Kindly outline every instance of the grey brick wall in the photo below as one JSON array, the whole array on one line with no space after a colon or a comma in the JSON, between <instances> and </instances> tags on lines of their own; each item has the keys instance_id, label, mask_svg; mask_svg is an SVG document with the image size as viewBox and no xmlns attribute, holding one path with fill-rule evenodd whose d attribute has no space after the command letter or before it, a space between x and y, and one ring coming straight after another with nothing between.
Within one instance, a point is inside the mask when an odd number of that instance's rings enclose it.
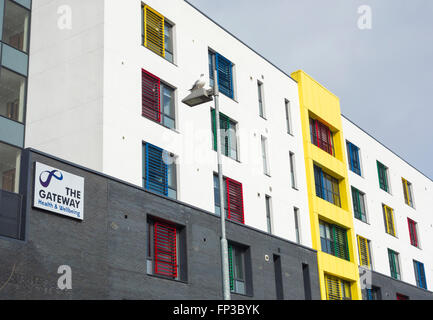
<instances>
[{"instance_id":1,"label":"grey brick wall","mask_svg":"<svg viewBox=\"0 0 433 320\"><path fill-rule=\"evenodd\" d=\"M22 173L27 177L28 186L23 186L26 227L25 241L0 238L0 299L221 299L220 222L219 218L209 213L187 205L152 194L136 187L27 149ZM310 270L312 299L320 299L317 269L316 251L312 250L248 227L229 222L226 227L228 240L250 247L253 296L233 295L233 299L276 299L276 293L273 254L281 256L284 299L304 299L302 263L308 263ZM84 222L32 208L33 173L35 160L85 178ZM149 215L166 219L186 227L187 281L183 282L159 278L146 273L146 222ZM57 281L60 276L57 272L59 265L69 265L72 269L72 290L63 291L57 288ZM265 255L269 256L269 262L265 261Z\"/></svg>"}]
</instances>

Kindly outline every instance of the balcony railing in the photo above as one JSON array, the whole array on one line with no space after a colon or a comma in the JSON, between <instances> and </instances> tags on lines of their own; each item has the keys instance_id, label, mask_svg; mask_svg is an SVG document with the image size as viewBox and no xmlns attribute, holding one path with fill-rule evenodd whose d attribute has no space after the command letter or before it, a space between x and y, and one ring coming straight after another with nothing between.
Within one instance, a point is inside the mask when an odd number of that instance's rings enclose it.
<instances>
[{"instance_id":1,"label":"balcony railing","mask_svg":"<svg viewBox=\"0 0 433 320\"><path fill-rule=\"evenodd\" d=\"M22 195L2 190L0 190L0 236L12 238L17 239L21 239L22 231Z\"/></svg>"}]
</instances>

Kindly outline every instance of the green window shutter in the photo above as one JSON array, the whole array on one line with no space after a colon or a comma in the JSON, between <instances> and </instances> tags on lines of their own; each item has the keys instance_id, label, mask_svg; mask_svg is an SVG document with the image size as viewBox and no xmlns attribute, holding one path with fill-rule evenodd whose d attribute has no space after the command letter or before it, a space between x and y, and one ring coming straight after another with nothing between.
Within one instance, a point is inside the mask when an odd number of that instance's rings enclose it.
<instances>
[{"instance_id":1,"label":"green window shutter","mask_svg":"<svg viewBox=\"0 0 433 320\"><path fill-rule=\"evenodd\" d=\"M212 125L213 137L213 148L216 152L217 148L217 143L216 128L216 124L215 109L212 109L211 112Z\"/></svg>"},{"instance_id":2,"label":"green window shutter","mask_svg":"<svg viewBox=\"0 0 433 320\"><path fill-rule=\"evenodd\" d=\"M391 276L396 279L397 279L397 274L396 261L396 257L394 252L390 250L388 251L390 266Z\"/></svg>"},{"instance_id":3,"label":"green window shutter","mask_svg":"<svg viewBox=\"0 0 433 320\"><path fill-rule=\"evenodd\" d=\"M225 137L224 138L224 141L220 141L222 142L224 146L224 150L222 150L222 153L227 156L231 155L230 154L230 142L231 144L229 131L230 129L230 118L225 115L221 113L220 114L220 120L221 138ZM211 112L212 125L213 137L213 148L216 152L217 148L216 123L215 109L212 109Z\"/></svg>"},{"instance_id":4,"label":"green window shutter","mask_svg":"<svg viewBox=\"0 0 433 320\"><path fill-rule=\"evenodd\" d=\"M231 245L229 245L228 248L229 272L230 286L230 290L233 291L234 291L234 283L233 266L233 249Z\"/></svg>"},{"instance_id":5,"label":"green window shutter","mask_svg":"<svg viewBox=\"0 0 433 320\"><path fill-rule=\"evenodd\" d=\"M334 240L335 256L336 256L343 259L349 260L349 251L347 237L347 231L337 226L332 226L334 236Z\"/></svg>"},{"instance_id":6,"label":"green window shutter","mask_svg":"<svg viewBox=\"0 0 433 320\"><path fill-rule=\"evenodd\" d=\"M362 219L361 209L360 200L360 195L358 190L352 187L352 195L354 207L354 212L355 218L360 219Z\"/></svg>"}]
</instances>

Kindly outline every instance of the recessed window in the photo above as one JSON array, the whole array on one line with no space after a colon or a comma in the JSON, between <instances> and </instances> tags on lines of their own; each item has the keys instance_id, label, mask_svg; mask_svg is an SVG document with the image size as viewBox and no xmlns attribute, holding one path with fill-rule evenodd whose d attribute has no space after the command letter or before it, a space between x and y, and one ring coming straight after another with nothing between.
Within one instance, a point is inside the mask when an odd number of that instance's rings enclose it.
<instances>
[{"instance_id":1,"label":"recessed window","mask_svg":"<svg viewBox=\"0 0 433 320\"><path fill-rule=\"evenodd\" d=\"M157 77L145 70L142 70L142 116L161 124L167 128L174 129L176 125L175 118L175 89L164 83Z\"/></svg>"},{"instance_id":2,"label":"recessed window","mask_svg":"<svg viewBox=\"0 0 433 320\"><path fill-rule=\"evenodd\" d=\"M267 195L265 197L266 216L267 228L267 232L271 234L272 232L272 221L271 204L271 197Z\"/></svg>"},{"instance_id":3,"label":"recessed window","mask_svg":"<svg viewBox=\"0 0 433 320\"><path fill-rule=\"evenodd\" d=\"M293 189L297 189L296 175L295 158L295 154L292 152L290 152L289 155L290 170L291 180L291 184Z\"/></svg>"},{"instance_id":4,"label":"recessed window","mask_svg":"<svg viewBox=\"0 0 433 320\"><path fill-rule=\"evenodd\" d=\"M370 240L367 239L358 235L357 237L358 241L359 261L361 266L368 268L371 268L371 253Z\"/></svg>"},{"instance_id":5,"label":"recessed window","mask_svg":"<svg viewBox=\"0 0 433 320\"><path fill-rule=\"evenodd\" d=\"M142 28L142 44L149 49L169 61L173 63L174 56L173 33L173 25L166 20L164 16L147 5L142 5L142 17L143 21Z\"/></svg>"},{"instance_id":6,"label":"recessed window","mask_svg":"<svg viewBox=\"0 0 433 320\"><path fill-rule=\"evenodd\" d=\"M427 290L427 286L426 279L424 264L418 261L414 260L413 260L415 275L416 283L418 287L422 288Z\"/></svg>"},{"instance_id":7,"label":"recessed window","mask_svg":"<svg viewBox=\"0 0 433 320\"><path fill-rule=\"evenodd\" d=\"M295 207L294 210L294 221L295 229L296 241L299 245L301 243L300 222L299 209Z\"/></svg>"},{"instance_id":8,"label":"recessed window","mask_svg":"<svg viewBox=\"0 0 433 320\"><path fill-rule=\"evenodd\" d=\"M248 281L249 281L247 265L247 251L245 248L229 243L228 248L229 271L230 287L231 292L241 294L247 294L249 285Z\"/></svg>"},{"instance_id":9,"label":"recessed window","mask_svg":"<svg viewBox=\"0 0 433 320\"><path fill-rule=\"evenodd\" d=\"M238 146L237 127L237 123L222 113L220 113L220 132L221 152L222 154L235 160L238 160ZM216 122L215 109L211 109L212 136L213 138L213 150L217 151L217 137L215 127L216 129Z\"/></svg>"},{"instance_id":10,"label":"recessed window","mask_svg":"<svg viewBox=\"0 0 433 320\"><path fill-rule=\"evenodd\" d=\"M416 247L419 247L419 241L417 224L416 222L409 218L408 219L408 223L411 246L412 245Z\"/></svg>"},{"instance_id":11,"label":"recessed window","mask_svg":"<svg viewBox=\"0 0 433 320\"><path fill-rule=\"evenodd\" d=\"M349 164L349 167L351 171L359 175L361 175L361 168L359 152L359 148L353 144L349 142L347 142L347 148Z\"/></svg>"},{"instance_id":12,"label":"recessed window","mask_svg":"<svg viewBox=\"0 0 433 320\"><path fill-rule=\"evenodd\" d=\"M316 165L314 165L316 196L317 196L341 208L341 204L339 188L339 182L337 179L326 173L319 167Z\"/></svg>"},{"instance_id":13,"label":"recessed window","mask_svg":"<svg viewBox=\"0 0 433 320\"><path fill-rule=\"evenodd\" d=\"M351 300L351 286L350 282L346 281L334 276L329 275L325 275L325 279L327 295L327 300Z\"/></svg>"},{"instance_id":14,"label":"recessed window","mask_svg":"<svg viewBox=\"0 0 433 320\"><path fill-rule=\"evenodd\" d=\"M223 196L224 202L224 209L226 216L229 220L235 221L239 223L244 223L243 191L241 183L229 178L223 177L223 184L224 192ZM214 184L214 194L215 214L219 215L221 214L220 201L220 192L218 175L214 174L213 178Z\"/></svg>"},{"instance_id":15,"label":"recessed window","mask_svg":"<svg viewBox=\"0 0 433 320\"><path fill-rule=\"evenodd\" d=\"M373 286L369 289L366 289L366 292L367 300L382 300L381 295L381 290L379 287Z\"/></svg>"},{"instance_id":16,"label":"recessed window","mask_svg":"<svg viewBox=\"0 0 433 320\"><path fill-rule=\"evenodd\" d=\"M407 179L402 178L403 190L405 202L408 205L412 207L414 207L413 196L412 184L406 180Z\"/></svg>"},{"instance_id":17,"label":"recessed window","mask_svg":"<svg viewBox=\"0 0 433 320\"><path fill-rule=\"evenodd\" d=\"M270 174L269 164L268 157L268 151L267 138L261 136L261 148L262 154L263 168L263 172L264 174L269 176Z\"/></svg>"},{"instance_id":18,"label":"recessed window","mask_svg":"<svg viewBox=\"0 0 433 320\"><path fill-rule=\"evenodd\" d=\"M328 223L323 221L319 221L320 236L321 242L321 249L322 251L340 258L350 261L348 245L347 236L347 230L344 229L336 225Z\"/></svg>"},{"instance_id":19,"label":"recessed window","mask_svg":"<svg viewBox=\"0 0 433 320\"><path fill-rule=\"evenodd\" d=\"M148 219L147 226L147 273L150 274L176 280L186 280L186 268L185 241L183 233L184 229L172 223L158 220Z\"/></svg>"},{"instance_id":20,"label":"recessed window","mask_svg":"<svg viewBox=\"0 0 433 320\"><path fill-rule=\"evenodd\" d=\"M22 122L24 121L24 109L26 90L26 78L9 70L4 68L0 68L0 116L8 118L15 121Z\"/></svg>"},{"instance_id":21,"label":"recessed window","mask_svg":"<svg viewBox=\"0 0 433 320\"><path fill-rule=\"evenodd\" d=\"M331 155L335 156L335 153L333 139L333 133L328 126L317 120L310 118L310 128L311 142L318 147Z\"/></svg>"},{"instance_id":22,"label":"recessed window","mask_svg":"<svg viewBox=\"0 0 433 320\"><path fill-rule=\"evenodd\" d=\"M216 63L217 77L217 82L219 91L223 94L232 99L234 99L234 93L233 70L233 63L218 53L209 50L208 55L209 64L210 86L213 87L214 85L214 76L213 72L215 68L214 59Z\"/></svg>"},{"instance_id":23,"label":"recessed window","mask_svg":"<svg viewBox=\"0 0 433 320\"><path fill-rule=\"evenodd\" d=\"M394 214L394 210L391 208L383 204L382 206L384 218L385 228L386 233L387 233L395 237L396 235L395 223Z\"/></svg>"},{"instance_id":24,"label":"recessed window","mask_svg":"<svg viewBox=\"0 0 433 320\"><path fill-rule=\"evenodd\" d=\"M390 273L392 278L399 280L401 280L400 266L399 259L399 254L396 252L390 249L388 249L388 254L390 269Z\"/></svg>"},{"instance_id":25,"label":"recessed window","mask_svg":"<svg viewBox=\"0 0 433 320\"><path fill-rule=\"evenodd\" d=\"M352 192L353 207L354 213L355 218L356 218L364 222L367 222L366 208L365 203L365 194L359 190L352 186L351 188Z\"/></svg>"},{"instance_id":26,"label":"recessed window","mask_svg":"<svg viewBox=\"0 0 433 320\"><path fill-rule=\"evenodd\" d=\"M287 133L292 135L293 133L292 123L291 116L291 105L289 100L285 100L285 109L286 119Z\"/></svg>"},{"instance_id":27,"label":"recessed window","mask_svg":"<svg viewBox=\"0 0 433 320\"><path fill-rule=\"evenodd\" d=\"M4 10L3 30L3 34L2 41L14 48L28 53L29 22L30 15L30 11L9 0L6 0Z\"/></svg>"},{"instance_id":28,"label":"recessed window","mask_svg":"<svg viewBox=\"0 0 433 320\"><path fill-rule=\"evenodd\" d=\"M19 191L20 163L21 159L21 150L17 148L1 143L0 144L0 189L6 191L13 193L18 193Z\"/></svg>"},{"instance_id":29,"label":"recessed window","mask_svg":"<svg viewBox=\"0 0 433 320\"><path fill-rule=\"evenodd\" d=\"M399 300L409 300L409 297L405 295L398 293L396 293L396 299Z\"/></svg>"},{"instance_id":30,"label":"recessed window","mask_svg":"<svg viewBox=\"0 0 433 320\"><path fill-rule=\"evenodd\" d=\"M149 143L143 143L143 187L146 189L169 197L175 199L177 198L177 186L176 159L175 155Z\"/></svg>"},{"instance_id":31,"label":"recessed window","mask_svg":"<svg viewBox=\"0 0 433 320\"><path fill-rule=\"evenodd\" d=\"M263 82L262 84L259 80L257 83L258 93L258 100L259 110L259 114L262 118L266 118L265 113L264 99Z\"/></svg>"},{"instance_id":32,"label":"recessed window","mask_svg":"<svg viewBox=\"0 0 433 320\"><path fill-rule=\"evenodd\" d=\"M387 192L389 192L388 168L384 165L378 161L377 162L378 175L379 181L379 185L381 189Z\"/></svg>"}]
</instances>

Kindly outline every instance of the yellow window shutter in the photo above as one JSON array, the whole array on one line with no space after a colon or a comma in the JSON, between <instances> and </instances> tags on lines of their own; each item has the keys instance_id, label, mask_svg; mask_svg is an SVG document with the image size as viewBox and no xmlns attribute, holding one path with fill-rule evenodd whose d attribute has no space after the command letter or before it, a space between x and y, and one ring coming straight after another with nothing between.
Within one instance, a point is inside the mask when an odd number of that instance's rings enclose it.
<instances>
[{"instance_id":1,"label":"yellow window shutter","mask_svg":"<svg viewBox=\"0 0 433 320\"><path fill-rule=\"evenodd\" d=\"M153 51L159 55L165 57L164 27L164 17L159 13L150 7L146 5L144 8L144 46Z\"/></svg>"},{"instance_id":2,"label":"yellow window shutter","mask_svg":"<svg viewBox=\"0 0 433 320\"><path fill-rule=\"evenodd\" d=\"M358 236L358 246L360 258L360 265L363 266L370 268L370 258L369 253L368 240L360 236Z\"/></svg>"},{"instance_id":3,"label":"yellow window shutter","mask_svg":"<svg viewBox=\"0 0 433 320\"><path fill-rule=\"evenodd\" d=\"M330 300L342 300L342 296L341 291L340 282L338 278L327 275L326 277L327 291L327 299Z\"/></svg>"}]
</instances>

